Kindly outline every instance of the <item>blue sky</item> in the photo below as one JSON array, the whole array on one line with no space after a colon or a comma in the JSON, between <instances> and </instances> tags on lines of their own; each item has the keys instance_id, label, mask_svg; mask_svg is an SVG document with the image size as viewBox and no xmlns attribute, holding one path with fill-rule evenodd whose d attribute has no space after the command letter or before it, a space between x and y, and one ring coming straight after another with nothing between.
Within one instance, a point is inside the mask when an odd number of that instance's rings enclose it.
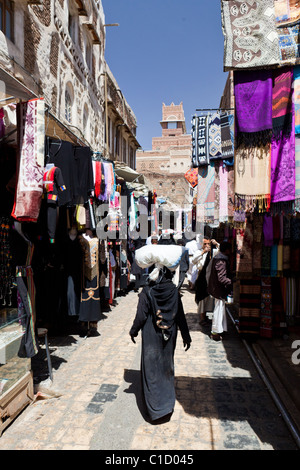
<instances>
[{"instance_id":1,"label":"blue sky","mask_svg":"<svg viewBox=\"0 0 300 470\"><path fill-rule=\"evenodd\" d=\"M151 149L152 137L161 136L161 127L159 123L162 115L162 102L167 105L183 103L187 128L190 133L190 121L198 108L215 108L219 105L228 74L223 71L224 40L221 23L221 0L102 0L106 23L119 23L119 27L107 27L105 56L109 66L119 86L137 118L137 138L143 150Z\"/></svg>"}]
</instances>

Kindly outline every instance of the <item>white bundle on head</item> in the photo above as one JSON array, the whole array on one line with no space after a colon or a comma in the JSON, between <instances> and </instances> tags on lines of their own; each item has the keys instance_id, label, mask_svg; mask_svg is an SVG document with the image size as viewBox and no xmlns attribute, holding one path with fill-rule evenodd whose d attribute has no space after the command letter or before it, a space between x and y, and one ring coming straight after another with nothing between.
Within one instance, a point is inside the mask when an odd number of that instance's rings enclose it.
<instances>
[{"instance_id":1,"label":"white bundle on head","mask_svg":"<svg viewBox=\"0 0 300 470\"><path fill-rule=\"evenodd\" d=\"M144 269L149 267L155 264L155 267L148 277L152 280L157 280L160 271L164 266L173 271L176 269L180 262L184 247L175 245L146 245L136 251L135 255L135 259L138 266Z\"/></svg>"}]
</instances>

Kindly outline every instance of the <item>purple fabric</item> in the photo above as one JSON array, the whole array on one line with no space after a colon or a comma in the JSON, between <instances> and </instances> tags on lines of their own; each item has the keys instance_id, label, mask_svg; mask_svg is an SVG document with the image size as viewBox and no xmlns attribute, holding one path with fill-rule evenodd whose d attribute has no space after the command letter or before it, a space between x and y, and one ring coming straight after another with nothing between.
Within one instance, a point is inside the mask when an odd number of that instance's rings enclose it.
<instances>
[{"instance_id":1,"label":"purple fabric","mask_svg":"<svg viewBox=\"0 0 300 470\"><path fill-rule=\"evenodd\" d=\"M250 134L249 137L254 134L261 133L268 130L271 136L272 124L272 70L249 70L247 71L234 71L234 85L236 112L236 128L237 136L241 133ZM242 139L245 140L245 135Z\"/></svg>"},{"instance_id":2,"label":"purple fabric","mask_svg":"<svg viewBox=\"0 0 300 470\"><path fill-rule=\"evenodd\" d=\"M295 200L295 187L296 183L295 178L295 135L294 116L293 114L292 125L292 130L289 137L285 136L281 133L279 140L272 138L271 159L271 202L274 203Z\"/></svg>"},{"instance_id":3,"label":"purple fabric","mask_svg":"<svg viewBox=\"0 0 300 470\"><path fill-rule=\"evenodd\" d=\"M271 216L267 214L264 217L263 224L264 244L266 246L272 246L273 244L273 220Z\"/></svg>"}]
</instances>

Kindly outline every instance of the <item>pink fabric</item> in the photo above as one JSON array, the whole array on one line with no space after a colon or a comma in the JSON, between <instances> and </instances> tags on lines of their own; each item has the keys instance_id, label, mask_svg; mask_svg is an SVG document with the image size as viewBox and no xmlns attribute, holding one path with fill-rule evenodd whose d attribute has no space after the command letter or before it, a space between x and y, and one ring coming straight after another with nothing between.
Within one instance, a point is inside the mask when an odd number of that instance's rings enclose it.
<instances>
[{"instance_id":1,"label":"pink fabric","mask_svg":"<svg viewBox=\"0 0 300 470\"><path fill-rule=\"evenodd\" d=\"M227 168L228 167L224 166L221 163L219 172L220 180L220 201L219 214L219 218L220 222L226 222L228 219L228 173Z\"/></svg>"}]
</instances>

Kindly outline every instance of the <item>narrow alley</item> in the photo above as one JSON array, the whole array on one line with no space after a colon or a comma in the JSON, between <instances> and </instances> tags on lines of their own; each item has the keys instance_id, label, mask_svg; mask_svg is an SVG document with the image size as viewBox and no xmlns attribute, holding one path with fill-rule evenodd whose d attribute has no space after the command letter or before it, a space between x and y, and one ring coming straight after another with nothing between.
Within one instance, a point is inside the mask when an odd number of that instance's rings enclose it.
<instances>
[{"instance_id":1,"label":"narrow alley","mask_svg":"<svg viewBox=\"0 0 300 470\"><path fill-rule=\"evenodd\" d=\"M110 312L106 312L98 326L99 336L85 338L73 335L49 338L53 373L53 384L47 379L42 382L41 393L32 404L27 407L5 431L0 439L0 450L58 450L171 451L189 451L210 450L297 450L296 444L230 320L228 334L221 343L212 342L208 331L200 327L193 294L183 286L183 303L192 338L191 350L185 351L179 333L175 358L176 405L170 421L154 424L148 422L144 412L140 384L140 335L134 345L128 333L134 317L139 296L133 291L118 299L118 303Z\"/></svg>"}]
</instances>

